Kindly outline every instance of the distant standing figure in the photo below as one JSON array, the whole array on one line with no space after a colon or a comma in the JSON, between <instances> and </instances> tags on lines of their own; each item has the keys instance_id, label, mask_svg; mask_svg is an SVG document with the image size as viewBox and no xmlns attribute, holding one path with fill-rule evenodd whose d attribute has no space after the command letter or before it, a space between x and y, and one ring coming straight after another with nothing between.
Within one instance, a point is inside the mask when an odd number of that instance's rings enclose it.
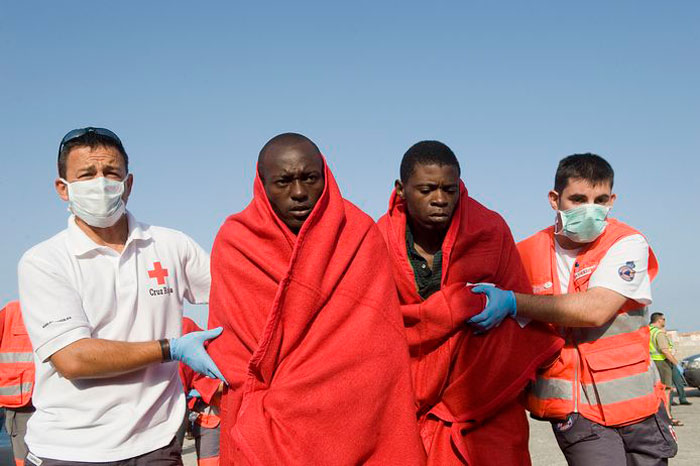
<instances>
[{"instance_id":1,"label":"distant standing figure","mask_svg":"<svg viewBox=\"0 0 700 466\"><path fill-rule=\"evenodd\" d=\"M180 363L180 376L184 390L188 398L187 404L188 408L186 422L191 425L195 446L198 466L218 466L220 451L220 414L219 410L220 400L223 384L219 379L211 379L195 372L184 363ZM183 320L182 335L203 330L191 319L185 317ZM202 395L203 392L209 396Z\"/></svg>"},{"instance_id":2,"label":"distant standing figure","mask_svg":"<svg viewBox=\"0 0 700 466\"><path fill-rule=\"evenodd\" d=\"M34 377L35 371L31 343L22 319L19 301L14 301L7 304L0 312L0 407L5 407L5 426L12 443L13 454L16 466L22 466L27 452L25 437L28 421L35 410L31 400L34 384Z\"/></svg>"},{"instance_id":3,"label":"distant standing figure","mask_svg":"<svg viewBox=\"0 0 700 466\"><path fill-rule=\"evenodd\" d=\"M655 312L650 316L650 344L649 346L651 357L655 364L660 376L661 381L664 386L665 406L669 417L674 426L683 426L682 422L672 417L670 404L671 398L671 391L673 387L673 375L674 369L679 370L679 363L672 352L672 345L666 331L666 319L663 313Z\"/></svg>"}]
</instances>

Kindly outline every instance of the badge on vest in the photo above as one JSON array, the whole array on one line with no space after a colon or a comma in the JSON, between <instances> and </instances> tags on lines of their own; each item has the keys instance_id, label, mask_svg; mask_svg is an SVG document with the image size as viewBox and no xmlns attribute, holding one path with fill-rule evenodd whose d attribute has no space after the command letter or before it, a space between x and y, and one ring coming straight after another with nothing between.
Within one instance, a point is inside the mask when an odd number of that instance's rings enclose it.
<instances>
[{"instance_id":1,"label":"badge on vest","mask_svg":"<svg viewBox=\"0 0 700 466\"><path fill-rule=\"evenodd\" d=\"M634 261L629 261L619 268L618 273L621 279L630 283L634 278L636 274Z\"/></svg>"},{"instance_id":2,"label":"badge on vest","mask_svg":"<svg viewBox=\"0 0 700 466\"><path fill-rule=\"evenodd\" d=\"M578 280L593 273L594 270L596 269L597 265L592 265L579 270L574 272L574 280Z\"/></svg>"},{"instance_id":3,"label":"badge on vest","mask_svg":"<svg viewBox=\"0 0 700 466\"><path fill-rule=\"evenodd\" d=\"M546 283L538 285L533 285L532 288L534 294L539 294L549 289L554 285L551 281L547 281Z\"/></svg>"},{"instance_id":4,"label":"badge on vest","mask_svg":"<svg viewBox=\"0 0 700 466\"><path fill-rule=\"evenodd\" d=\"M554 429L559 432L565 432L569 430L573 426L574 422L574 416L570 414L567 418L566 420L559 422L554 424Z\"/></svg>"},{"instance_id":5,"label":"badge on vest","mask_svg":"<svg viewBox=\"0 0 700 466\"><path fill-rule=\"evenodd\" d=\"M43 462L44 461L40 459L30 452L28 452L26 458L27 462L28 462L37 466L40 466Z\"/></svg>"}]
</instances>

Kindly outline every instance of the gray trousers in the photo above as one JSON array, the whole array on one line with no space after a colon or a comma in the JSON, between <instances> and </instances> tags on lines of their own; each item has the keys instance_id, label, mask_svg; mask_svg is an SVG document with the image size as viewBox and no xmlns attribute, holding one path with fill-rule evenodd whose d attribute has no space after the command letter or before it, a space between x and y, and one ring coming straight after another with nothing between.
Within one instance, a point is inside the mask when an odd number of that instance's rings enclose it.
<instances>
[{"instance_id":1,"label":"gray trousers","mask_svg":"<svg viewBox=\"0 0 700 466\"><path fill-rule=\"evenodd\" d=\"M220 456L220 425L214 428L209 428L203 427L195 423L192 429L192 433L195 439L195 444L197 456L197 459L216 458Z\"/></svg>"},{"instance_id":2,"label":"gray trousers","mask_svg":"<svg viewBox=\"0 0 700 466\"><path fill-rule=\"evenodd\" d=\"M593 422L575 413L571 414L565 421L552 424L556 439L569 465L578 466L655 466L668 464L668 459L677 454L677 445L674 431L662 405L657 413L637 423L622 427L607 427Z\"/></svg>"},{"instance_id":3,"label":"gray trousers","mask_svg":"<svg viewBox=\"0 0 700 466\"><path fill-rule=\"evenodd\" d=\"M111 466L183 466L181 455L181 445L174 436L170 444L154 451L133 458L111 462L85 462L67 461L43 458L39 458L31 453L28 453L25 459L25 466L86 466L90 465Z\"/></svg>"},{"instance_id":4,"label":"gray trousers","mask_svg":"<svg viewBox=\"0 0 700 466\"><path fill-rule=\"evenodd\" d=\"M34 407L30 405L29 407L15 408L5 408L5 427L11 440L14 458L23 460L28 451L24 440L26 433L28 420L35 411Z\"/></svg>"}]
</instances>

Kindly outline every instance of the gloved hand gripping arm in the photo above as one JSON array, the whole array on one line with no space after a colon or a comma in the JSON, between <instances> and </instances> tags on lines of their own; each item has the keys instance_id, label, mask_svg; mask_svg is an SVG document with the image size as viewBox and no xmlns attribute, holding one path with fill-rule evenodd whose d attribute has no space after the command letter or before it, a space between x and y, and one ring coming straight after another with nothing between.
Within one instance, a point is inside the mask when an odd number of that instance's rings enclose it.
<instances>
[{"instance_id":1,"label":"gloved hand gripping arm","mask_svg":"<svg viewBox=\"0 0 700 466\"><path fill-rule=\"evenodd\" d=\"M173 338L169 340L170 352L170 359L182 362L197 372L211 378L217 378L225 383L227 383L224 377L209 355L204 347L204 343L208 340L218 337L223 332L223 327L219 327L215 329L204 331L192 332L177 338Z\"/></svg>"},{"instance_id":2,"label":"gloved hand gripping arm","mask_svg":"<svg viewBox=\"0 0 700 466\"><path fill-rule=\"evenodd\" d=\"M517 307L515 295L512 291L502 290L494 286L486 285L477 285L472 290L473 293L482 294L486 294L487 302L485 307L482 312L468 320L468 324L476 327L478 333L487 331L497 326L507 317L515 317L517 312Z\"/></svg>"}]
</instances>

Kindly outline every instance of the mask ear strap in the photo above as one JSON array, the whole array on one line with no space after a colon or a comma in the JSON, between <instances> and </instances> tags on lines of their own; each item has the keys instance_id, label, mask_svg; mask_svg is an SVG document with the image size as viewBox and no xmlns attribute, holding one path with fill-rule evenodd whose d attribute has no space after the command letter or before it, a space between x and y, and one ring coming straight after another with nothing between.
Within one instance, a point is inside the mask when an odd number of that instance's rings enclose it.
<instances>
[{"instance_id":1,"label":"mask ear strap","mask_svg":"<svg viewBox=\"0 0 700 466\"><path fill-rule=\"evenodd\" d=\"M562 215L560 210L557 210L555 214L554 230L554 234L557 235L562 233L563 231L563 220Z\"/></svg>"}]
</instances>

